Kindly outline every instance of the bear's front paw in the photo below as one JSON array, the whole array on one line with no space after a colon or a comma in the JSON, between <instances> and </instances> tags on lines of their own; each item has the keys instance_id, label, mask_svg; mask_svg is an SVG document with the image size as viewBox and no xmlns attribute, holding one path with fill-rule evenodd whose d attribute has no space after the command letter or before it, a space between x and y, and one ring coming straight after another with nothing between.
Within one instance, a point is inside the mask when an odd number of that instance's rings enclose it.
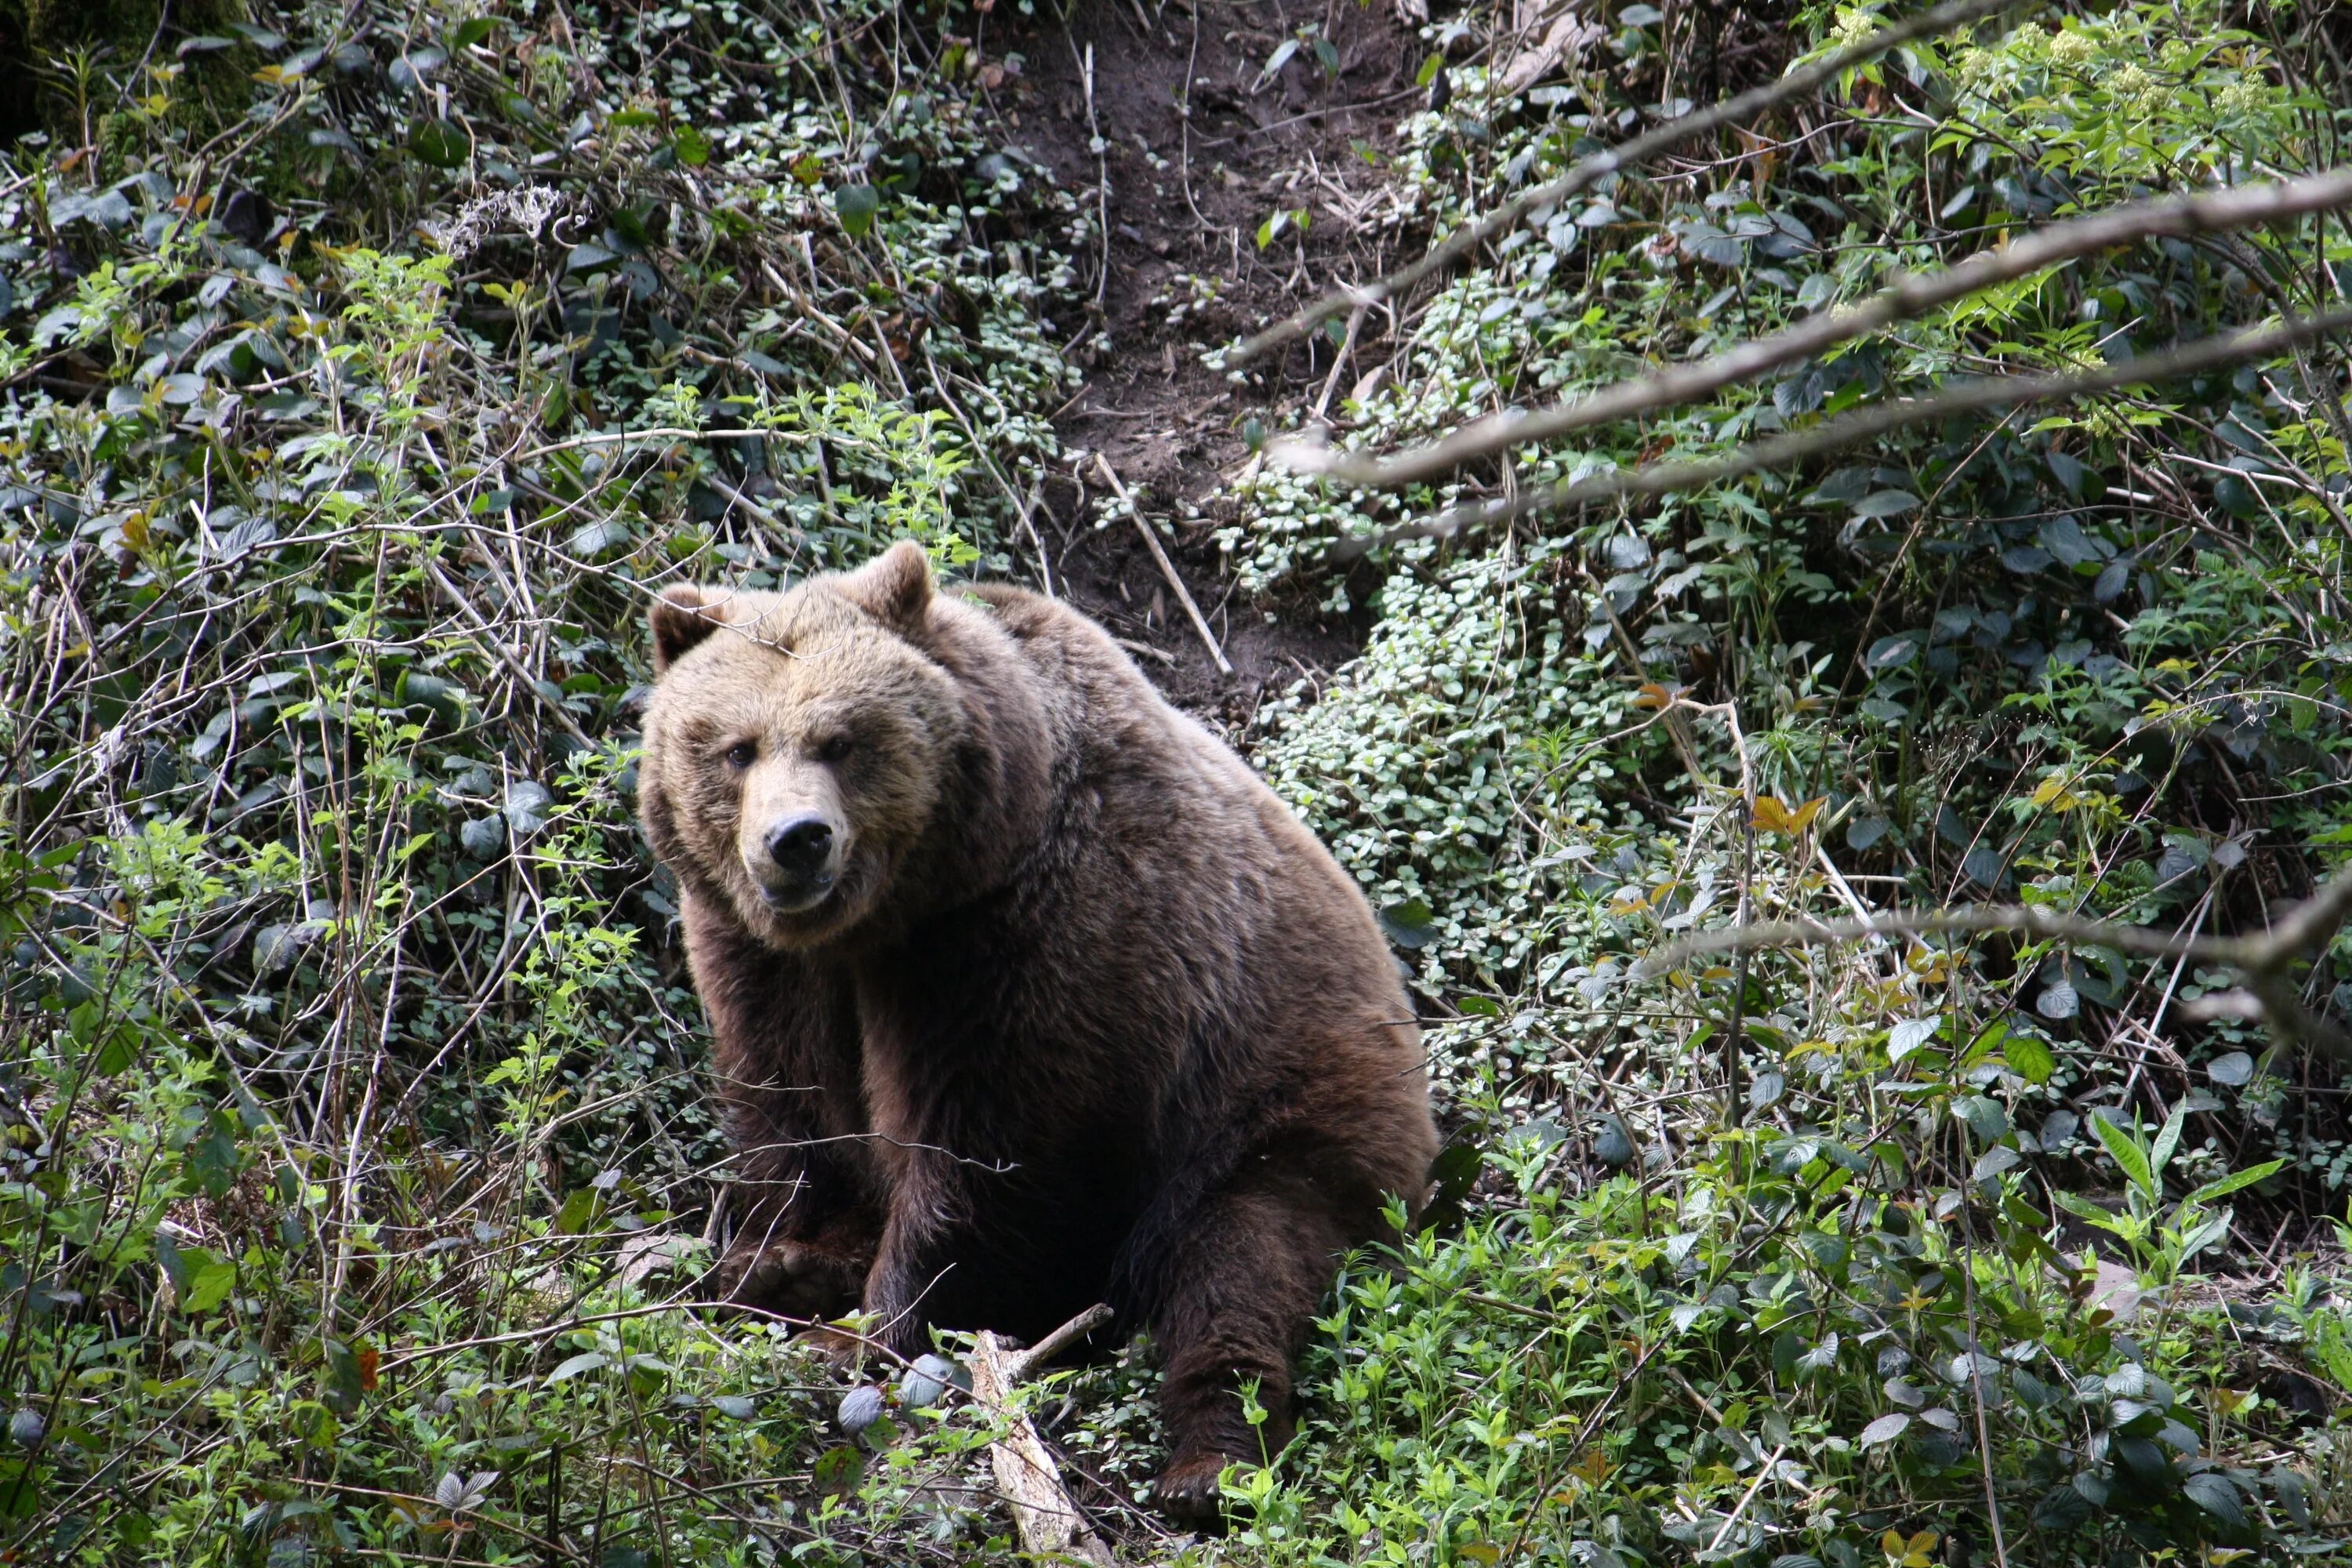
<instances>
[{"instance_id":1,"label":"bear's front paw","mask_svg":"<svg viewBox=\"0 0 2352 1568\"><path fill-rule=\"evenodd\" d=\"M1220 1531L1223 1523L1220 1476L1226 1467L1236 1462L1234 1457L1217 1452L1181 1453L1171 1458L1153 1485L1153 1504L1175 1523L1204 1532Z\"/></svg>"},{"instance_id":2,"label":"bear's front paw","mask_svg":"<svg viewBox=\"0 0 2352 1568\"><path fill-rule=\"evenodd\" d=\"M720 1299L744 1308L794 1319L824 1320L842 1315L856 1309L866 1271L865 1262L797 1241L773 1240L759 1246L738 1244L719 1263L712 1281Z\"/></svg>"}]
</instances>

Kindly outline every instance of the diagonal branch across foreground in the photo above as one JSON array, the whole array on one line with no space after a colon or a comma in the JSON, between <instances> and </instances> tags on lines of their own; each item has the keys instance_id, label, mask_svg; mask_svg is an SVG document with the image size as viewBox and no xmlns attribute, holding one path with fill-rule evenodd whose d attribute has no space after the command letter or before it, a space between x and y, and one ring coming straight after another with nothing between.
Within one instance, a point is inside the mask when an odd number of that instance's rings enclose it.
<instances>
[{"instance_id":1,"label":"diagonal branch across foreground","mask_svg":"<svg viewBox=\"0 0 2352 1568\"><path fill-rule=\"evenodd\" d=\"M1591 189L1611 175L1638 165L1691 138L1745 121L1779 103L1811 94L1846 71L1909 42L1973 22L2012 4L2014 0L1950 0L1834 51L1774 82L1674 120L1576 163L1559 177L1521 194L1486 216L1454 232L1414 261L1370 284L1343 287L1224 353L1223 364L1234 368L1303 336L1319 323L1349 310L1391 299L1515 226L1528 213Z\"/></svg>"},{"instance_id":2,"label":"diagonal branch across foreground","mask_svg":"<svg viewBox=\"0 0 2352 1568\"><path fill-rule=\"evenodd\" d=\"M2030 906L1988 906L1890 913L1867 920L1834 923L1801 920L1738 926L1685 938L1641 961L1636 974L1655 974L1706 954L1848 942L1874 936L2003 931L2079 945L2100 945L2143 957L2177 957L2224 965L2238 972L2261 1010L2281 1033L2318 1046L2340 1059L2352 1056L2352 1037L2304 1007L2290 974L2293 964L2326 947L2352 910L2352 868L2340 870L2261 934L2238 937L2180 936L2141 926L2095 920Z\"/></svg>"},{"instance_id":3,"label":"diagonal branch across foreground","mask_svg":"<svg viewBox=\"0 0 2352 1568\"><path fill-rule=\"evenodd\" d=\"M1818 313L1791 327L1691 364L1674 366L1538 412L1508 411L1482 419L1434 443L1383 459L1291 439L1274 444L1268 455L1294 469L1370 488L1390 488L1433 479L1468 463L1517 447L1700 399L1971 295L2072 260L2153 237L2185 237L2271 224L2352 205L2352 166L2299 178L2129 204L2044 227L2001 247L1981 251L1944 271L1904 277L1859 305Z\"/></svg>"},{"instance_id":4,"label":"diagonal branch across foreground","mask_svg":"<svg viewBox=\"0 0 2352 1568\"><path fill-rule=\"evenodd\" d=\"M1349 562L1377 549L1415 538L1444 538L1524 515L1622 497L1680 492L1796 463L1907 426L1991 409L2049 402L2161 382L2273 356L2297 345L2352 329L2352 305L2207 338L2086 372L1976 378L1933 396L1882 402L1795 433L1750 443L1717 458L1659 462L1569 480L1488 501L1458 506L1438 516L1335 543L1324 558L1332 563Z\"/></svg>"}]
</instances>

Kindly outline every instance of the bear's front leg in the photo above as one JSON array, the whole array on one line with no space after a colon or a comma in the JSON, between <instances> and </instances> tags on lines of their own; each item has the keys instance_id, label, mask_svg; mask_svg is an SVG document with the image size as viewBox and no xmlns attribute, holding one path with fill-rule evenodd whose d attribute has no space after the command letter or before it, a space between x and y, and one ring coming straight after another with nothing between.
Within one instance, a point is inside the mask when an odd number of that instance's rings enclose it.
<instances>
[{"instance_id":1,"label":"bear's front leg","mask_svg":"<svg viewBox=\"0 0 2352 1568\"><path fill-rule=\"evenodd\" d=\"M1244 1162L1244 1175L1202 1204L1160 1277L1168 1284L1152 1325L1165 1359L1161 1405L1171 1454L1153 1489L1156 1505L1180 1522L1213 1527L1220 1519L1219 1475L1228 1464L1269 1462L1293 1436L1292 1370L1339 1256L1364 1233L1364 1215L1342 1213L1329 1192L1306 1174ZM1249 1422L1240 1392L1250 1383L1267 1416L1261 1426Z\"/></svg>"},{"instance_id":2,"label":"bear's front leg","mask_svg":"<svg viewBox=\"0 0 2352 1568\"><path fill-rule=\"evenodd\" d=\"M931 1173L903 1169L893 1189L891 1209L864 1287L862 1309L870 1320L866 1331L870 1340L902 1356L914 1356L929 1349L931 1315L926 1302L956 1266L953 1244L956 1238L949 1215L958 1207L943 1184L926 1178Z\"/></svg>"}]
</instances>

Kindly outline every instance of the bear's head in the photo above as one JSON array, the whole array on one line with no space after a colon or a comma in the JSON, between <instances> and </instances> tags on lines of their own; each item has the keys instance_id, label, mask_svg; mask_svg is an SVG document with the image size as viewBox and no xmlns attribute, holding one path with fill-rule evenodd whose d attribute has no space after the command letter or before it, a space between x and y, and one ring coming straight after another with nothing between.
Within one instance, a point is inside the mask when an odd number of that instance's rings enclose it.
<instances>
[{"instance_id":1,"label":"bear's head","mask_svg":"<svg viewBox=\"0 0 2352 1568\"><path fill-rule=\"evenodd\" d=\"M924 552L908 541L855 573L813 578L781 595L673 586L656 600L649 613L656 684L647 712L640 788L644 822L656 854L700 897L724 900L748 931L776 948L812 948L859 927L889 898L901 867L932 826L969 721L954 679L919 647L929 618L940 612Z\"/></svg>"}]
</instances>

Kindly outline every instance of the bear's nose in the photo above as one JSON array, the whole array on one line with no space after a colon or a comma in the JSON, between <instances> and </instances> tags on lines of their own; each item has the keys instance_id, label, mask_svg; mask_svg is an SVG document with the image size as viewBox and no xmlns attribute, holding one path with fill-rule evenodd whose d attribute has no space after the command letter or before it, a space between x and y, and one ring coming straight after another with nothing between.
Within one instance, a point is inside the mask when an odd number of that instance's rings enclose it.
<instances>
[{"instance_id":1,"label":"bear's nose","mask_svg":"<svg viewBox=\"0 0 2352 1568\"><path fill-rule=\"evenodd\" d=\"M809 814L786 820L772 828L765 843L768 854L780 868L797 879L813 879L823 871L833 847L834 827L821 816Z\"/></svg>"}]
</instances>

